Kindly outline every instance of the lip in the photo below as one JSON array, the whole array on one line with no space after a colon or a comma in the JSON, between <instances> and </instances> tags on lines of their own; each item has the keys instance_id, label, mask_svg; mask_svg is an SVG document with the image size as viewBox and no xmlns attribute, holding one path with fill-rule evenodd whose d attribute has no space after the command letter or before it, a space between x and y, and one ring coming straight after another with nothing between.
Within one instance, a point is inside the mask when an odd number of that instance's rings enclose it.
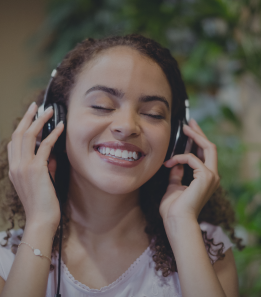
<instances>
[{"instance_id":1,"label":"lip","mask_svg":"<svg viewBox=\"0 0 261 297\"><path fill-rule=\"evenodd\" d=\"M129 161L121 159L118 159L111 156L104 155L95 150L95 151L102 160L108 163L118 166L129 168L137 166L142 161L145 156L143 154L138 160L134 161Z\"/></svg>"},{"instance_id":2,"label":"lip","mask_svg":"<svg viewBox=\"0 0 261 297\"><path fill-rule=\"evenodd\" d=\"M102 160L107 162L108 163L118 166L129 168L137 166L143 159L146 155L140 148L134 145L129 143L117 142L104 142L94 145L93 147L95 151ZM141 155L139 159L134 161L129 161L121 159L118 159L111 156L101 154L98 150L98 148L103 146L111 148L138 152Z\"/></svg>"},{"instance_id":3,"label":"lip","mask_svg":"<svg viewBox=\"0 0 261 297\"><path fill-rule=\"evenodd\" d=\"M112 142L105 142L94 145L93 148L96 150L98 150L99 147L107 147L115 149L125 150L139 152L141 155L141 157L146 155L142 149L141 149L137 146L133 144L121 142L114 142L110 141Z\"/></svg>"}]
</instances>

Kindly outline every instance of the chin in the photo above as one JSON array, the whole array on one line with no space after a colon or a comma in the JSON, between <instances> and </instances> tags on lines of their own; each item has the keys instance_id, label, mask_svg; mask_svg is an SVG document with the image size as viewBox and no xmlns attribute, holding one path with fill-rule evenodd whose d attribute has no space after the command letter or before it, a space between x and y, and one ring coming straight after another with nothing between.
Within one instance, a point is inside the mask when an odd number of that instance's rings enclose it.
<instances>
[{"instance_id":1,"label":"chin","mask_svg":"<svg viewBox=\"0 0 261 297\"><path fill-rule=\"evenodd\" d=\"M101 181L97 183L97 179L94 184L98 188L102 191L108 193L108 194L117 195L127 194L135 191L140 188L143 183L141 183L136 180L135 182L132 178L132 181L130 178L112 179L108 178L102 182Z\"/></svg>"}]
</instances>

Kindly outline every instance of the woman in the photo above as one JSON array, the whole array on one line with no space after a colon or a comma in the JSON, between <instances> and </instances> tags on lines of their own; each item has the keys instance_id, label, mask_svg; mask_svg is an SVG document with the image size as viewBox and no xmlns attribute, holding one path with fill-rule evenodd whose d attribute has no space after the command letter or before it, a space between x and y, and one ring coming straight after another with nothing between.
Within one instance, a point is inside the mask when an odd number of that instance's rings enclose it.
<instances>
[{"instance_id":1,"label":"woman","mask_svg":"<svg viewBox=\"0 0 261 297\"><path fill-rule=\"evenodd\" d=\"M60 218L59 203L48 173L48 168L62 192L65 236L63 243L61 296L227 296L238 296L237 275L230 242L219 226L213 226L222 223L230 230L229 206L219 190L216 146L209 141L194 120L184 127L184 133L194 141L202 151L201 159L192 154L176 155L167 161L167 155L175 121L180 118L184 104L185 89L175 60L168 51L155 42L139 35L130 35L99 40L87 39L70 51L58 68L58 72L50 87L50 101L64 104L67 110L66 150L54 156L50 151L65 128L61 122L42 143L35 156L36 137L53 113L52 108L47 109L43 115L33 122L37 107L33 102L13 134L8 146L9 176L25 211L21 209L15 193L8 206L27 220L23 228L22 243L18 248L15 258L10 250L16 233L12 231L7 237L6 247L1 248L0 260L2 267L0 282L1 296L54 296L57 277L57 269L50 271L50 261L57 268L58 227ZM193 176L190 180L182 165L187 165L193 169ZM38 248L44 257L35 256L30 247ZM182 185L182 179L188 182L187 186ZM38 103L43 101L42 93Z\"/></svg>"}]
</instances>

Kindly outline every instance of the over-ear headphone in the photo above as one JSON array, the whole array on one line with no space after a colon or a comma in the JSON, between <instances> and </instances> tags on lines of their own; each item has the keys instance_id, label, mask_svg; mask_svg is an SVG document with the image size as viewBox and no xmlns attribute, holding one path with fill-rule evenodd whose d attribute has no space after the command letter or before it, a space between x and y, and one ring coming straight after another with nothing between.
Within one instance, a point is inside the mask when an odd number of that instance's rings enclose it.
<instances>
[{"instance_id":1,"label":"over-ear headphone","mask_svg":"<svg viewBox=\"0 0 261 297\"><path fill-rule=\"evenodd\" d=\"M54 129L58 124L62 120L64 124L64 130L58 139L54 146L53 151L55 153L63 152L65 150L66 120L66 109L64 105L56 103L52 103L48 101L50 101L49 94L51 85L53 80L57 73L57 69L54 69L51 74L51 77L48 84L44 94L44 97L43 102L38 109L35 118L36 119L41 116L48 107L53 106L53 115L43 127L41 139L37 139L37 146L39 146L41 141L45 139Z\"/></svg>"},{"instance_id":2,"label":"over-ear headphone","mask_svg":"<svg viewBox=\"0 0 261 297\"><path fill-rule=\"evenodd\" d=\"M175 155L180 154L187 153L191 151L192 143L192 139L189 138L184 134L183 129L184 124L188 124L190 118L189 107L189 100L185 98L184 103L184 109L185 107L184 117L181 119L177 120L177 122L174 133L172 130L171 140L170 141L170 145L171 153L168 159L173 157ZM176 133L176 135L172 134Z\"/></svg>"}]
</instances>

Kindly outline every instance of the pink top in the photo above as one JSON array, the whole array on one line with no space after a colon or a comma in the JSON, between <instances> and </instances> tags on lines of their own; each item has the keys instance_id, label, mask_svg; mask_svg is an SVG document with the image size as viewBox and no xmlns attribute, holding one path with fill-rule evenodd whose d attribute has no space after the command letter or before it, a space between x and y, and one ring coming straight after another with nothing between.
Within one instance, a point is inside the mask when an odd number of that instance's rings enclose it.
<instances>
[{"instance_id":1,"label":"pink top","mask_svg":"<svg viewBox=\"0 0 261 297\"><path fill-rule=\"evenodd\" d=\"M61 284L60 291L62 297L89 297L93 296L98 297L168 297L182 297L178 274L177 272L172 273L167 277L163 277L160 271L156 272L155 269L155 264L152 258L152 252L149 247L148 247L136 261L115 281L109 285L101 288L102 289L91 289L85 285L74 279L64 263L62 261L61 278ZM20 243L16 236L21 235L23 231L21 230L11 230L12 237L9 240L8 247L0 247L0 276L6 281L15 257L15 256L11 251L11 245ZM207 231L208 238L213 238L215 243L224 242L224 252L232 246L232 244L229 239L224 233L220 227L215 226L204 222L200 224L201 230ZM56 264L56 269L49 274L46 297L54 297L56 290L57 267L58 257L53 257L53 264ZM0 233L0 241L2 241L6 234L4 231ZM216 257L210 256L215 261ZM221 247L218 245L217 249Z\"/></svg>"}]
</instances>

